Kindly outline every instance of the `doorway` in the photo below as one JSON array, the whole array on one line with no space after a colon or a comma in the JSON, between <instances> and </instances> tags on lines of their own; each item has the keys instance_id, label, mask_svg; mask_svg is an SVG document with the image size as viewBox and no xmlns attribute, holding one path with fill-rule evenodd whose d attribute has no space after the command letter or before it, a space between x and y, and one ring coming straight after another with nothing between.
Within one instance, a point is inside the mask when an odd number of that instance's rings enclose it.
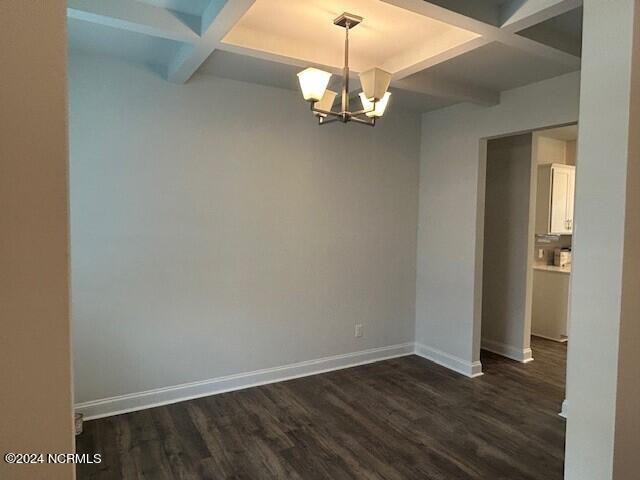
<instances>
[{"instance_id":1,"label":"doorway","mask_svg":"<svg viewBox=\"0 0 640 480\"><path fill-rule=\"evenodd\" d=\"M573 222L573 203L575 187L577 124L488 139L486 146L482 271L481 348L486 358L488 352L522 363L533 362L537 349L544 357L548 367L558 366L558 374L564 388L564 374L568 326ZM484 373L488 373L486 362L483 358Z\"/></svg>"}]
</instances>

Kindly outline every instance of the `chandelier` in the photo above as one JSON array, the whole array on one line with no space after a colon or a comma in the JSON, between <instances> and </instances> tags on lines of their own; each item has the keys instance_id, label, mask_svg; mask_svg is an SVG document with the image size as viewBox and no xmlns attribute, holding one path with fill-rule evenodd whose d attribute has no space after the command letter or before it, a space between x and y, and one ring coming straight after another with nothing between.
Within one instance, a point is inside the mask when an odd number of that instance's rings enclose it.
<instances>
[{"instance_id":1,"label":"chandelier","mask_svg":"<svg viewBox=\"0 0 640 480\"><path fill-rule=\"evenodd\" d=\"M391 74L378 68L374 68L359 74L363 91L359 95L363 109L356 111L350 111L349 71L349 30L357 26L363 21L362 17L345 12L334 20L334 24L345 29L345 54L340 112L331 110L338 93L327 89L331 77L331 73L314 68L308 68L298 74L299 83L304 99L310 103L312 112L317 116L320 125L338 121L345 123L352 121L369 126L375 126L376 119L383 116L389 100L391 93L387 91L390 83Z\"/></svg>"}]
</instances>

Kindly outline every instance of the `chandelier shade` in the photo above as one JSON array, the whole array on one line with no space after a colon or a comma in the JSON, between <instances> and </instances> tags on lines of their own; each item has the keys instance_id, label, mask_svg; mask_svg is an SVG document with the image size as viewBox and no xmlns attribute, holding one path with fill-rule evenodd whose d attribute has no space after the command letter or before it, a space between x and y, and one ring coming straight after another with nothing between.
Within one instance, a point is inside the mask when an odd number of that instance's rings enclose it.
<instances>
[{"instance_id":1,"label":"chandelier shade","mask_svg":"<svg viewBox=\"0 0 640 480\"><path fill-rule=\"evenodd\" d=\"M314 68L308 68L298 74L299 83L305 101L314 102L319 102L323 97L327 88L331 75L330 73Z\"/></svg>"},{"instance_id":2,"label":"chandelier shade","mask_svg":"<svg viewBox=\"0 0 640 480\"><path fill-rule=\"evenodd\" d=\"M379 68L373 68L360 74L360 80L363 91L367 99L374 101L380 101L384 96L389 86L391 79L391 74Z\"/></svg>"},{"instance_id":3,"label":"chandelier shade","mask_svg":"<svg viewBox=\"0 0 640 480\"><path fill-rule=\"evenodd\" d=\"M320 101L316 102L314 107L314 113L318 116L325 118L331 110L333 106L335 99L337 95L337 92L327 89L324 94Z\"/></svg>"},{"instance_id":4,"label":"chandelier shade","mask_svg":"<svg viewBox=\"0 0 640 480\"><path fill-rule=\"evenodd\" d=\"M366 116L370 118L377 118L383 116L390 98L391 93L387 91L378 102L374 102L367 98L365 92L361 92L359 95Z\"/></svg>"}]
</instances>

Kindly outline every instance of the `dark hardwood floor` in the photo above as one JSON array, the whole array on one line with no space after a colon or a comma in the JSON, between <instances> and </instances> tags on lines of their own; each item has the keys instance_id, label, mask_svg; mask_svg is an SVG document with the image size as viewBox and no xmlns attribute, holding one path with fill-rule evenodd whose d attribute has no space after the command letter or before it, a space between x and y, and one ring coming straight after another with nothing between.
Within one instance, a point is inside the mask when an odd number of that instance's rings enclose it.
<instances>
[{"instance_id":1,"label":"dark hardwood floor","mask_svg":"<svg viewBox=\"0 0 640 480\"><path fill-rule=\"evenodd\" d=\"M78 479L436 479L547 480L562 479L565 423L557 414L564 396L566 345L536 338L532 340L535 362L523 365L483 351L484 376L471 380L421 358L411 356L348 369L86 422L84 433L77 438L77 453L102 453L102 464L77 466Z\"/></svg>"}]
</instances>

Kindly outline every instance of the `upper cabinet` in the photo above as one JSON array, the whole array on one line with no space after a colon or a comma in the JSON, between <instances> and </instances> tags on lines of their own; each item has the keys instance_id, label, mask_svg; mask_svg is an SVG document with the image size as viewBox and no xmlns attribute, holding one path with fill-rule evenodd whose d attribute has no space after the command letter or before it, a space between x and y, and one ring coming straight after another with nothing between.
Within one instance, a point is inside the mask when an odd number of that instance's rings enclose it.
<instances>
[{"instance_id":1,"label":"upper cabinet","mask_svg":"<svg viewBox=\"0 0 640 480\"><path fill-rule=\"evenodd\" d=\"M575 184L575 166L559 164L551 164L538 167L538 186L536 210L536 234L572 235L573 230Z\"/></svg>"}]
</instances>

